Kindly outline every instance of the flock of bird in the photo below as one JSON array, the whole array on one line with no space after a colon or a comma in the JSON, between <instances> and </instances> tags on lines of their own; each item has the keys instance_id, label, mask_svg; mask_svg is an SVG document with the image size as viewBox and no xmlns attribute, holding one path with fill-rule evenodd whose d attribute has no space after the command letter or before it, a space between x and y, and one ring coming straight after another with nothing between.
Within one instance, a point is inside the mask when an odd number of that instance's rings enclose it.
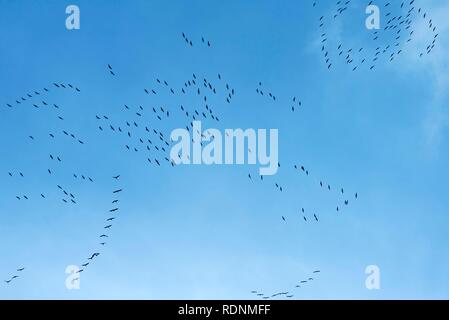
<instances>
[{"instance_id":1,"label":"flock of bird","mask_svg":"<svg viewBox=\"0 0 449 320\"><path fill-rule=\"evenodd\" d=\"M20 277L19 276L18 274L16 274L12 275L9 279L3 281L7 284L9 284L16 279ZM25 269L26 268L22 267L15 270L18 272L21 272L25 270Z\"/></svg>"},{"instance_id":2,"label":"flock of bird","mask_svg":"<svg viewBox=\"0 0 449 320\"><path fill-rule=\"evenodd\" d=\"M336 24L338 19L344 19L345 14L349 15L350 9L357 7L360 11L360 4L353 3L353 7L351 8L351 0L345 1L336 1L335 7L330 15L320 15L318 21L320 36L321 51L324 62L329 70L340 60L354 71L360 69L364 66L370 70L375 69L376 65L383 59L392 63L404 51L408 50L407 45L413 41L420 19L426 22L428 31L431 35L426 46L418 53L420 57L430 54L435 47L439 34L434 22L425 10L420 7L415 7L415 0L407 1L390 1L384 0L382 5L379 4L383 1L370 1L367 5L378 5L381 13L379 29L366 30L370 37L359 47L345 45L344 40L339 40L332 38L330 30L334 24ZM318 8L319 4L314 1L313 6ZM363 24L358 28L366 28Z\"/></svg>"},{"instance_id":3,"label":"flock of bird","mask_svg":"<svg viewBox=\"0 0 449 320\"><path fill-rule=\"evenodd\" d=\"M270 101L276 102L276 95L271 92L272 91L266 90L263 87L263 86L262 82L259 82L258 86L256 89L256 93L261 96L267 97ZM290 110L295 113L296 108L300 108L302 105L302 101L298 98L295 96L293 96L290 103Z\"/></svg>"},{"instance_id":4,"label":"flock of bird","mask_svg":"<svg viewBox=\"0 0 449 320\"><path fill-rule=\"evenodd\" d=\"M302 165L296 165L296 164L292 166L293 173L297 175L303 176L313 180L313 185L319 186L319 188L327 193L336 192L340 197L340 202L336 204L334 209L336 213L342 212L344 208L349 206L350 202L350 198L357 200L359 196L358 192L355 192L351 195L347 197L347 193L344 187L335 187L330 184L325 182L325 180L316 178L311 176L309 169ZM312 210L307 210L303 207L299 208L301 209L297 209L296 213L292 213L291 216L297 220L298 216L297 213L299 213L301 219L305 222L313 221L318 222L320 221L319 215L316 211ZM274 186L273 186L276 191L283 192L285 191L285 185L278 182L273 182ZM265 182L269 179L271 179L271 177L260 176L259 180L261 183ZM289 219L286 214L279 217L283 220L281 221L287 222ZM253 179L253 177L250 172L248 175L249 181L256 182L257 180ZM281 168L281 164L278 162L278 168Z\"/></svg>"},{"instance_id":5,"label":"flock of bird","mask_svg":"<svg viewBox=\"0 0 449 320\"><path fill-rule=\"evenodd\" d=\"M116 140L127 151L142 155L148 164L158 167L165 163L171 166L175 166L173 159L170 159L170 148L172 144L170 137L171 128L176 127L173 123L178 123L178 127L182 127L193 133L194 121L200 120L205 123L219 123L221 117L216 111L212 104L223 102L230 105L235 94L235 90L229 83L225 81L221 74L217 73L215 79L200 77L193 73L191 77L176 85L171 85L167 80L156 78L150 87L144 87L143 91L147 96L156 95L166 95L163 97L182 99L188 97L197 99L197 107L192 107L182 104L175 108L169 108L165 106L158 106L144 107L145 102L139 105L134 106L124 103L120 114L95 115L98 131L106 135L112 141ZM204 139L205 133L198 132ZM175 120L183 119L181 124ZM112 66L108 65L109 71Z\"/></svg>"},{"instance_id":6,"label":"flock of bird","mask_svg":"<svg viewBox=\"0 0 449 320\"><path fill-rule=\"evenodd\" d=\"M95 120L98 132L105 138L110 141L116 140L118 147L132 153L141 154L146 163L155 167L159 167L166 163L170 166L174 166L173 162L169 157L169 153L172 142L169 136L170 130L174 127L184 127L191 132L194 128L193 121L198 120L219 124L221 116L217 111L224 105L230 105L237 91L225 80L221 73L216 73L215 77L200 76L193 72L191 77L176 85L170 85L169 81L158 78L149 86L143 88L143 100L158 95L166 95L163 97L183 99L187 97L196 99L196 107L191 107L186 104L181 104L176 108L170 108L166 106L145 106L147 102L143 101L141 105L132 106L125 102L118 112L107 114L95 114ZM92 250L86 261L80 264L81 268L76 273L81 273L97 259L110 236L109 231L113 228L113 223L117 217L119 198L114 197L109 213L113 215L105 219L104 231L99 235L99 249ZM48 153L45 164L48 177L56 177L64 164L65 155L55 150ZM70 183L55 183L63 203L76 205L80 202L75 192L64 186ZM90 174L70 173L72 180L84 181L93 184L95 180ZM81 146L85 144L68 128L64 128L59 136L66 136L70 137ZM24 179L26 175L21 170L12 170L8 172L10 178ZM64 117L62 111L58 104L54 104L53 112L58 112L55 121L64 122ZM33 143L41 142L45 138L35 134L29 136ZM106 70L114 79L118 79L112 66L108 63ZM283 99L276 99L275 95L268 91L267 95L274 103L282 103ZM46 139L53 140L59 138L57 133L49 132ZM69 85L54 83L56 89L74 87ZM294 97L290 100L296 106L301 106L301 100ZM204 132L197 132L204 138L212 135L208 130ZM32 195L18 195L16 199L31 199ZM112 194L117 197L123 190L119 186ZM43 191L37 195L44 199L48 198ZM118 182L121 175L112 177ZM278 189L282 192L282 186L277 185ZM45 102L44 107L51 104ZM51 92L47 88L44 92ZM182 121L182 125L175 120ZM72 280L77 281L79 276ZM64 175L65 179L70 175ZM259 87L263 90L260 82ZM29 102L35 104L33 100Z\"/></svg>"},{"instance_id":7,"label":"flock of bird","mask_svg":"<svg viewBox=\"0 0 449 320\"><path fill-rule=\"evenodd\" d=\"M192 131L194 120L220 122L219 116L212 107L212 103L219 101L230 104L236 90L217 73L215 80L198 77L194 74L182 84L176 87L170 87L166 80L155 79L153 89L143 88L146 95L161 95L166 94L182 96L193 96L198 99L199 107L193 108L183 105L170 111L167 107L142 107L141 105L134 107L124 104L121 112L114 122L114 115L95 115L95 119L98 123L98 130L104 133L109 132L119 139L121 134L125 140L121 140L125 149L131 152L144 154L147 163L156 167L162 166L165 162L174 167L173 162L169 159L170 141L167 121L171 120L172 115L176 114L183 119L186 129ZM78 195L67 186L76 181L94 183L95 179L91 175L83 173L68 173L64 165L64 156L60 151L52 150L41 162L48 177L55 180L55 192L47 191L53 195L60 194L61 203L75 205L79 204ZM57 121L64 124L65 118L62 107L58 104L48 102L44 100L40 103L36 102L36 98L40 98L44 95L39 91L33 91L34 95L28 94L24 97L19 98L15 104L7 103L6 107L11 110L30 107L41 112L49 111L47 120L48 128ZM84 140L79 139L69 127L61 129L59 134L54 131L49 131L47 136L32 134L26 137L33 143L48 143L65 136L70 138L81 146L85 144ZM120 200L115 197L112 201L113 207L108 212L115 215L107 218L104 230L99 236L101 248L105 246L110 236L108 232L112 227L119 209L117 205ZM15 199L20 200L46 199L52 201L46 192L35 191L37 194L17 194ZM42 90L47 94L51 94L52 90L57 90L71 88L77 93L82 92L79 88L70 84L55 82L52 89L49 85ZM12 182L22 185L26 185L26 175L23 170L16 169L8 171L9 178L18 180ZM95 249L82 265L78 273L84 272L89 265L101 254L101 250ZM116 79L117 76L112 66L108 63L107 72ZM113 193L116 197L122 192L122 188L117 188ZM114 176L114 180L119 180L120 176ZM10 285L11 279L4 282ZM103 136L110 140L111 136ZM36 168L35 173L42 169ZM62 184L61 179L67 181ZM22 110L31 111L31 108ZM68 141L59 141L65 144ZM70 183L69 177L73 179Z\"/></svg>"},{"instance_id":8,"label":"flock of bird","mask_svg":"<svg viewBox=\"0 0 449 320\"><path fill-rule=\"evenodd\" d=\"M31 99L36 98L43 97L51 91L48 88L52 85L44 87L41 91L35 90L28 92L23 95L19 97L12 103L6 103L6 107L10 108L14 108L14 106L18 106ZM72 89L77 92L82 91L77 87L69 83L68 84L58 83L52 83L54 87L62 89ZM32 106L37 109L45 107L49 107L49 103L44 100L39 101L41 102L32 102ZM56 109L59 109L59 106L55 104L51 105Z\"/></svg>"},{"instance_id":9,"label":"flock of bird","mask_svg":"<svg viewBox=\"0 0 449 320\"><path fill-rule=\"evenodd\" d=\"M16 110L19 112L32 112L47 113L48 116L47 121L53 119L53 123L58 122L63 123L64 119L60 105L49 101L53 92L63 90L67 93L74 94L78 94L82 91L77 86L67 83L55 82L38 90L33 90L26 93L17 98L14 102L5 104L8 110ZM45 159L41 159L40 163L45 165L45 170L43 167L35 166L36 172L40 170L50 176L56 178L56 173L63 170L63 156L58 153L51 152ZM31 134L25 138L34 143L53 141L64 136L70 137L73 141L79 145L83 145L85 143L67 129L63 129L58 133L54 131L49 131L47 137ZM28 176L24 170L15 169L7 171L10 186L17 185L24 187L28 182ZM56 192L51 192L54 194L60 194L61 203L72 204L77 204L77 198L75 194L62 186L60 183L55 183L55 188ZM32 199L51 200L49 196L44 192L34 190L35 193L20 193L15 196L17 201L34 201ZM17 273L8 279L4 280L4 284L11 285L14 280L20 277ZM85 175L79 175L84 180L93 182L92 177ZM23 267L17 269L17 272L21 272L26 269ZM73 178L78 178L78 174L73 174Z\"/></svg>"},{"instance_id":10,"label":"flock of bird","mask_svg":"<svg viewBox=\"0 0 449 320\"><path fill-rule=\"evenodd\" d=\"M58 184L56 186L58 190L61 194L61 201L65 203L77 204L76 200L76 196L66 188L65 188ZM32 199L32 195L27 195L23 194L21 195L16 195L16 199L20 201L21 200L28 200ZM84 180L88 181L93 184L93 179L90 177L84 175L80 175L83 181ZM38 193L34 195L38 198L47 199L47 196L43 193ZM20 171L16 176L19 177L24 178L25 176ZM8 172L8 176L12 178L16 177L15 176L12 172ZM52 175L52 171L51 169L47 169L48 173ZM78 175L74 173L73 176L76 179L78 179Z\"/></svg>"},{"instance_id":11,"label":"flock of bird","mask_svg":"<svg viewBox=\"0 0 449 320\"><path fill-rule=\"evenodd\" d=\"M6 106L11 109L20 108L33 108L40 112L57 112L51 115L55 121L64 121L61 108L58 104L48 102L44 99L40 103L36 101L51 93L52 87L56 90L67 89L73 89L72 93L78 93L82 92L79 88L71 84L58 83L54 82L52 86L47 86L40 90L34 90L24 95L16 100L16 104L7 103ZM60 170L63 163L63 158L61 154L50 153L43 163L47 164L45 171L50 176L54 176L56 171ZM60 137L69 137L75 143L79 145L84 145L84 141L79 138L68 129L64 128L58 133L53 131L49 132L47 137L50 141L55 140ZM67 203L76 204L76 196L66 188L62 187L61 184L56 184L57 189L61 194L61 201ZM14 197L19 201L32 199L33 197L37 198L48 199L44 192L38 192L35 194L18 194ZM17 178L24 180L25 176L22 171L12 170L7 173L11 179ZM43 142L46 137L38 137L34 135L28 135L28 139L34 143ZM79 177L92 183L93 179L89 176L81 174ZM73 176L76 180L79 176L74 172Z\"/></svg>"}]
</instances>

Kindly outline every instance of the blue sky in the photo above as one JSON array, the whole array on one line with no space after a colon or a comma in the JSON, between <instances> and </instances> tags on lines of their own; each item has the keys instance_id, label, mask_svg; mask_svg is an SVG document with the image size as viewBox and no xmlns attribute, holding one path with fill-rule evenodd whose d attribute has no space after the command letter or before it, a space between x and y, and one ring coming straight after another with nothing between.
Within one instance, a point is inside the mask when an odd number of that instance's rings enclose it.
<instances>
[{"instance_id":1,"label":"blue sky","mask_svg":"<svg viewBox=\"0 0 449 320\"><path fill-rule=\"evenodd\" d=\"M448 224L448 114L447 105L449 26L446 18L449 8L444 1L414 1L428 12L439 31L439 39L433 53L417 58L431 36L423 19L414 21L415 38L392 63L382 59L371 72L366 65L355 72L336 56L329 71L322 58L318 17L335 12L334 1L318 1L314 9L311 1L228 1L0 1L0 64L1 112L0 205L0 299L252 299L252 289L268 294L290 290L296 299L447 299L449 283ZM149 125L167 133L186 124L178 106L201 109L202 101L194 94L172 95L154 81L158 78L179 89L195 74L220 86L220 94L208 100L221 122L203 121L203 127L232 128L278 128L280 168L276 176L249 180L247 174L257 175L258 166L150 166L142 154L125 150L126 138L106 129L136 118L124 110L125 103L135 111L141 104ZM325 24L330 46L343 42L348 47L374 51L370 31L364 27L365 6L353 0L344 16ZM66 290L66 266L86 262L86 258L100 249L101 254L81 275L80 290ZM118 212L105 247L100 247L99 241L113 198L112 191L122 187ZM364 267L374 264L381 269L381 290L366 290ZM65 7L70 4L78 5L81 12L81 30L65 29ZM57 183L77 195L77 205L64 204ZM150 109L155 106L170 109L170 121L155 120ZM17 106L14 100L45 87L51 90L44 97L34 96ZM230 105L219 97L226 82L236 89ZM276 103L255 93L260 83L277 97ZM321 273L300 289L294 286L319 268ZM303 221L300 210L319 215L319 222ZM290 108L293 95L303 104L292 114ZM86 142L82 145L61 133L64 129ZM72 84L81 90L55 88L52 83ZM18 267L26 267L10 285L3 282L15 274ZM75 173L93 177L93 184L72 177ZM110 120L101 119L105 132L99 132L96 116L106 115ZM294 170L294 163L309 169L309 177ZM195 42L192 48L182 40L182 31ZM332 184L332 192L323 191L318 181ZM158 95L146 95L143 88L154 88ZM210 48L201 44L201 36L212 42ZM50 160L49 155L61 156L61 164ZM109 75L107 64L112 66L116 76ZM276 191L275 182L283 186L283 192ZM343 196L335 189L342 187L346 190ZM28 194L29 201L15 199ZM336 214L336 204L344 209ZM119 182L111 178L120 173ZM340 204L350 198L349 206ZM42 99L51 105L42 107Z\"/></svg>"}]
</instances>

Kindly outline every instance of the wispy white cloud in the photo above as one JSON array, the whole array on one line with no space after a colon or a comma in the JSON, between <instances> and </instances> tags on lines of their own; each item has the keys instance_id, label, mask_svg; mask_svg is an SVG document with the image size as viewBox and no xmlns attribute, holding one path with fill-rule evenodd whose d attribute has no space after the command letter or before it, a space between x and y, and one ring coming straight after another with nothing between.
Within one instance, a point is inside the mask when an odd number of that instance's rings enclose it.
<instances>
[{"instance_id":1,"label":"wispy white cloud","mask_svg":"<svg viewBox=\"0 0 449 320\"><path fill-rule=\"evenodd\" d=\"M442 141L445 132L449 127L449 109L446 103L449 95L449 3L440 1L425 2L425 8L429 8L427 19L418 19L414 25L414 30L413 41L405 46L409 47L404 52L403 59L399 59L399 67L414 71L418 74L428 74L432 80L433 91L433 95L427 106L427 111L422 123L423 134L424 142L429 151L436 152ZM438 36L435 47L430 54L426 55L426 47L430 44L433 39L433 33L430 31L428 22L430 18L437 29ZM424 53L422 57L418 55Z\"/></svg>"}]
</instances>

